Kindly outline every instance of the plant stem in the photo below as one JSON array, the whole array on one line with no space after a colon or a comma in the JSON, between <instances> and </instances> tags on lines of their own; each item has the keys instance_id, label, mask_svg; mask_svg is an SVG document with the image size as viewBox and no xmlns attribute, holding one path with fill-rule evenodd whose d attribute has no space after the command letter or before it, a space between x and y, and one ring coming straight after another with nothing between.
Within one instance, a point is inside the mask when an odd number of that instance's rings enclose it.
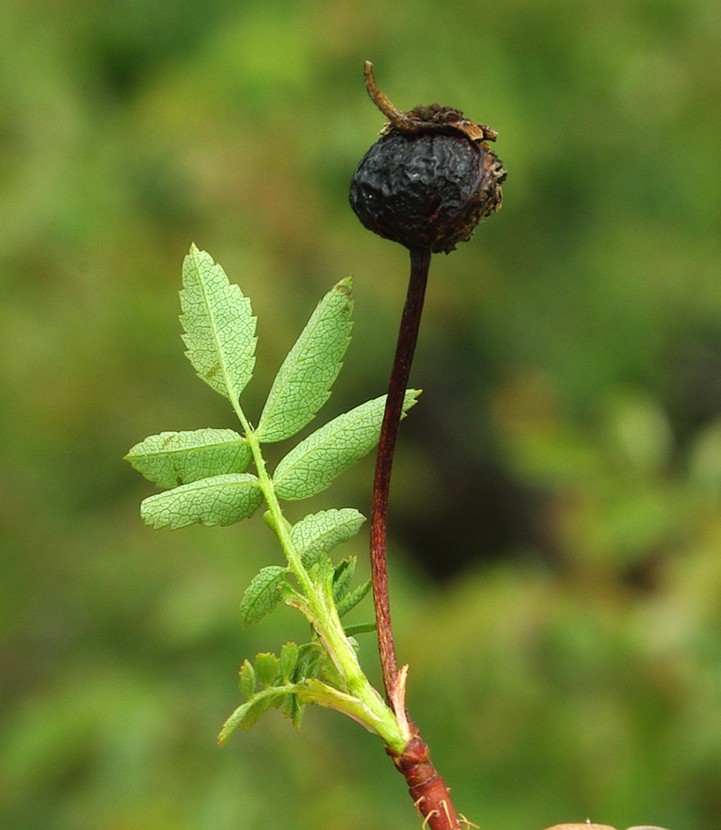
<instances>
[{"instance_id":1,"label":"plant stem","mask_svg":"<svg viewBox=\"0 0 721 830\"><path fill-rule=\"evenodd\" d=\"M400 723L394 712L383 700L360 667L356 652L345 632L333 599L311 578L291 538L291 527L284 515L274 489L272 480L267 472L261 445L237 400L233 406L243 428L253 457L261 488L271 517L271 525L279 541L305 600L304 612L327 650L346 686L347 695L339 690L325 689L324 697L310 695L308 699L321 705L331 706L354 718L370 731L378 735L397 752L402 752L410 737L405 723Z\"/></svg>"},{"instance_id":2,"label":"plant stem","mask_svg":"<svg viewBox=\"0 0 721 830\"><path fill-rule=\"evenodd\" d=\"M391 621L387 569L387 523L389 494L392 466L403 402L419 332L431 257L430 249L410 249L410 276L389 385L377 454L371 510L371 525L370 532L372 581L382 673L386 696L399 721L411 736L401 753L388 746L386 750L407 782L411 798L424 820L423 827L432 830L461 830L462 824L471 825L457 813L447 787L430 759L430 753L416 725L409 720L405 705L405 682L407 667L398 671Z\"/></svg>"},{"instance_id":3,"label":"plant stem","mask_svg":"<svg viewBox=\"0 0 721 830\"><path fill-rule=\"evenodd\" d=\"M378 643L385 693L392 707L396 710L395 690L398 673L391 620L387 570L387 528L388 502L393 459L404 397L407 386L420 325L431 256L431 249L410 249L410 276L389 383L386 403L377 453L370 518L370 552L374 602L378 636ZM404 713L395 711L400 717Z\"/></svg>"},{"instance_id":4,"label":"plant stem","mask_svg":"<svg viewBox=\"0 0 721 830\"><path fill-rule=\"evenodd\" d=\"M457 813L448 788L430 759L430 753L415 724L410 723L412 735L402 754L396 754L390 747L386 748L396 767L405 778L412 800L424 820L422 828L432 830L461 830L463 824L469 828L473 826L469 821Z\"/></svg>"}]
</instances>

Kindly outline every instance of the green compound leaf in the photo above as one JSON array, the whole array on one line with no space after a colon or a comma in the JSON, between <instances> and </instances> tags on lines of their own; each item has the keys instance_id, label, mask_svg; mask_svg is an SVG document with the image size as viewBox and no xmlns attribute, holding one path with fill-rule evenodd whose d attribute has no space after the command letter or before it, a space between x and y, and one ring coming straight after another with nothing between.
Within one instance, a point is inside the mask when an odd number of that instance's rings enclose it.
<instances>
[{"instance_id":1,"label":"green compound leaf","mask_svg":"<svg viewBox=\"0 0 721 830\"><path fill-rule=\"evenodd\" d=\"M259 572L252 580L245 592L240 604L240 611L243 624L247 626L260 620L272 611L282 599L281 587L288 569L280 566L273 565L261 568Z\"/></svg>"},{"instance_id":2,"label":"green compound leaf","mask_svg":"<svg viewBox=\"0 0 721 830\"><path fill-rule=\"evenodd\" d=\"M340 370L343 356L350 341L351 317L353 308L352 281L350 277L341 281L321 300L300 336L284 361L274 381L255 433L261 442L276 442L292 436L309 423L330 395L330 389Z\"/></svg>"},{"instance_id":3,"label":"green compound leaf","mask_svg":"<svg viewBox=\"0 0 721 830\"><path fill-rule=\"evenodd\" d=\"M310 567L324 553L328 553L339 544L349 540L357 533L365 520L364 515L352 508L342 508L323 511L309 515L298 521L291 529L291 538L306 567Z\"/></svg>"},{"instance_id":4,"label":"green compound leaf","mask_svg":"<svg viewBox=\"0 0 721 830\"><path fill-rule=\"evenodd\" d=\"M164 432L147 438L130 449L125 458L137 471L161 488L170 488L220 474L242 472L248 465L251 455L250 447L242 436L230 429L201 429L196 431Z\"/></svg>"},{"instance_id":5,"label":"green compound leaf","mask_svg":"<svg viewBox=\"0 0 721 830\"><path fill-rule=\"evenodd\" d=\"M183 263L183 288L180 293L182 312L180 319L185 331L183 339L187 347L187 355L200 378L216 391L234 403L251 378L255 360L255 322L249 299L244 296L238 286L230 283L224 271L207 252L198 250L193 244Z\"/></svg>"},{"instance_id":6,"label":"green compound leaf","mask_svg":"<svg viewBox=\"0 0 721 830\"><path fill-rule=\"evenodd\" d=\"M336 418L303 440L280 461L273 477L275 492L280 499L297 500L311 496L326 489L334 478L370 451L378 441L384 411L386 395L365 403ZM419 395L420 390L407 390L403 407L404 414L414 405Z\"/></svg>"},{"instance_id":7,"label":"green compound leaf","mask_svg":"<svg viewBox=\"0 0 721 830\"><path fill-rule=\"evenodd\" d=\"M257 478L251 474L241 473L215 476L181 486L171 490L148 497L141 504L141 517L145 523L155 528L167 527L176 529L195 523L211 526L219 525L226 526L251 516L262 503L263 497Z\"/></svg>"}]
</instances>

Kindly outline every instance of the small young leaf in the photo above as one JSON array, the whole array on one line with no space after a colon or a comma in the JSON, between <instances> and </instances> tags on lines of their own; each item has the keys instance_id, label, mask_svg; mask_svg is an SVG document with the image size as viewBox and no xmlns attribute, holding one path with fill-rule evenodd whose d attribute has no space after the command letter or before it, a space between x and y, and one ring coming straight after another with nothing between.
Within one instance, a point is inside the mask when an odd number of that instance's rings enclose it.
<instances>
[{"instance_id":1,"label":"small young leaf","mask_svg":"<svg viewBox=\"0 0 721 830\"><path fill-rule=\"evenodd\" d=\"M340 370L343 356L350 340L351 316L353 305L351 278L346 278L337 284L320 302L300 336L284 361L273 383L255 434L261 442L276 442L292 436L309 423L330 395L330 389Z\"/></svg>"},{"instance_id":2,"label":"small young leaf","mask_svg":"<svg viewBox=\"0 0 721 830\"><path fill-rule=\"evenodd\" d=\"M230 283L224 271L207 252L198 250L193 244L183 263L183 288L180 293L182 312L180 319L185 331L183 339L187 347L187 355L200 378L220 394L234 403L251 378L255 360L255 318L252 314L250 302L242 293L238 286Z\"/></svg>"},{"instance_id":3,"label":"small young leaf","mask_svg":"<svg viewBox=\"0 0 721 830\"><path fill-rule=\"evenodd\" d=\"M371 589L372 585L371 579L366 581L345 595L337 604L337 610L340 618L361 602Z\"/></svg>"},{"instance_id":4,"label":"small young leaf","mask_svg":"<svg viewBox=\"0 0 721 830\"><path fill-rule=\"evenodd\" d=\"M283 715L287 717L291 720L292 725L296 730L300 729L302 718L305 708L305 704L301 703L296 694L288 694L285 699L283 705Z\"/></svg>"},{"instance_id":5,"label":"small young leaf","mask_svg":"<svg viewBox=\"0 0 721 830\"><path fill-rule=\"evenodd\" d=\"M275 491L278 497L287 500L297 500L311 496L327 488L334 478L371 450L378 440L384 411L386 395L367 402L334 419L303 440L280 461L273 476ZM405 396L403 409L404 415L415 403L420 391L408 390Z\"/></svg>"},{"instance_id":6,"label":"small young leaf","mask_svg":"<svg viewBox=\"0 0 721 830\"><path fill-rule=\"evenodd\" d=\"M243 663L239 672L239 686L241 694L248 699L255 693L256 683L255 671L251 663L246 659Z\"/></svg>"},{"instance_id":7,"label":"small young leaf","mask_svg":"<svg viewBox=\"0 0 721 830\"><path fill-rule=\"evenodd\" d=\"M146 498L141 504L141 517L145 523L155 528L167 527L176 529L195 523L211 526L218 525L226 526L251 516L262 503L263 497L256 477L246 473L215 476L190 483Z\"/></svg>"},{"instance_id":8,"label":"small young leaf","mask_svg":"<svg viewBox=\"0 0 721 830\"><path fill-rule=\"evenodd\" d=\"M286 643L283 647L280 658L270 653L257 653L254 667L246 660L241 669L240 675L241 691L248 696L247 701L236 709L226 721L218 737L218 741L222 746L236 728L249 729L266 710L279 707L297 729L300 724L304 706L309 702L337 709L352 716L368 714L364 704L356 698L340 691L341 679L327 652L315 641L298 646L294 643ZM256 681L266 687L257 691Z\"/></svg>"},{"instance_id":9,"label":"small young leaf","mask_svg":"<svg viewBox=\"0 0 721 830\"><path fill-rule=\"evenodd\" d=\"M255 671L258 682L267 687L276 685L281 679L279 658L275 654L264 652L256 655L255 664Z\"/></svg>"},{"instance_id":10,"label":"small young leaf","mask_svg":"<svg viewBox=\"0 0 721 830\"><path fill-rule=\"evenodd\" d=\"M357 634L374 632L376 630L377 626L375 622L370 622L368 623L360 623L349 625L344 628L344 631L349 638Z\"/></svg>"},{"instance_id":11,"label":"small young leaf","mask_svg":"<svg viewBox=\"0 0 721 830\"><path fill-rule=\"evenodd\" d=\"M333 597L336 607L347 594L351 585L355 571L356 561L356 557L348 557L340 562L335 568L333 576Z\"/></svg>"},{"instance_id":12,"label":"small young leaf","mask_svg":"<svg viewBox=\"0 0 721 830\"><path fill-rule=\"evenodd\" d=\"M299 649L297 644L293 642L286 642L282 647L280 655L280 665L281 679L283 683L290 683L298 661Z\"/></svg>"},{"instance_id":13,"label":"small young leaf","mask_svg":"<svg viewBox=\"0 0 721 830\"><path fill-rule=\"evenodd\" d=\"M352 508L342 508L323 511L309 515L300 520L292 527L291 538L306 567L312 565L322 553L328 553L335 547L353 537L358 531L365 520L364 515Z\"/></svg>"},{"instance_id":14,"label":"small young leaf","mask_svg":"<svg viewBox=\"0 0 721 830\"><path fill-rule=\"evenodd\" d=\"M196 431L164 432L147 438L130 449L125 458L137 471L161 488L170 488L220 474L243 472L249 463L251 452L246 440L235 431L228 429L201 429Z\"/></svg>"},{"instance_id":15,"label":"small young leaf","mask_svg":"<svg viewBox=\"0 0 721 830\"><path fill-rule=\"evenodd\" d=\"M278 590L282 600L288 606L293 607L299 610L307 616L306 610L307 608L307 600L305 596L290 585L287 581L283 580L278 586Z\"/></svg>"},{"instance_id":16,"label":"small young leaf","mask_svg":"<svg viewBox=\"0 0 721 830\"><path fill-rule=\"evenodd\" d=\"M309 678L318 678L322 674L328 660L327 653L323 651L318 642L312 642L299 645L298 658L294 675L294 681L299 682Z\"/></svg>"},{"instance_id":17,"label":"small young leaf","mask_svg":"<svg viewBox=\"0 0 721 830\"><path fill-rule=\"evenodd\" d=\"M236 709L225 722L217 739L219 745L224 745L235 730L239 727L246 730L250 729L265 712L274 707L282 706L288 694L287 688L281 687L276 688L272 687L256 693L248 700Z\"/></svg>"},{"instance_id":18,"label":"small young leaf","mask_svg":"<svg viewBox=\"0 0 721 830\"><path fill-rule=\"evenodd\" d=\"M332 582L333 581L334 567L329 557L323 553L318 557L308 569L308 573L312 581L319 586L323 586L328 589L328 597L331 598Z\"/></svg>"},{"instance_id":19,"label":"small young leaf","mask_svg":"<svg viewBox=\"0 0 721 830\"><path fill-rule=\"evenodd\" d=\"M240 606L242 622L246 626L258 621L271 612L281 600L282 596L280 587L288 568L272 565L261 568L244 593Z\"/></svg>"},{"instance_id":20,"label":"small young leaf","mask_svg":"<svg viewBox=\"0 0 721 830\"><path fill-rule=\"evenodd\" d=\"M241 727L246 730L250 729L265 712L272 708L276 708L282 705L287 695L283 690L276 689L270 688L258 693L248 701L248 707L242 718Z\"/></svg>"}]
</instances>

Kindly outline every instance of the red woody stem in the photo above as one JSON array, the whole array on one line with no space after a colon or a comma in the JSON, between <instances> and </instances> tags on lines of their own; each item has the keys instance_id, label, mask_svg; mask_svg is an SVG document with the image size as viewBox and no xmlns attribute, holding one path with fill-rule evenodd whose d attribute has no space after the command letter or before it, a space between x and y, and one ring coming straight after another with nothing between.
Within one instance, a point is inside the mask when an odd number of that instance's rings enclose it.
<instances>
[{"instance_id":1,"label":"red woody stem","mask_svg":"<svg viewBox=\"0 0 721 830\"><path fill-rule=\"evenodd\" d=\"M391 757L396 767L405 777L412 800L423 819L423 827L432 830L461 830L462 826L471 827L470 822L457 814L447 786L431 761L428 748L422 739L416 725L410 723L412 736L402 753L398 755L388 748L386 750Z\"/></svg>"},{"instance_id":2,"label":"red woody stem","mask_svg":"<svg viewBox=\"0 0 721 830\"><path fill-rule=\"evenodd\" d=\"M401 413L419 330L431 256L430 249L412 249L410 253L411 265L410 277L388 389L386 404L377 453L370 518L370 553L372 582L381 666L386 695L395 711L394 691L398 669L392 630L387 571L387 527L388 501L393 459Z\"/></svg>"},{"instance_id":3,"label":"red woody stem","mask_svg":"<svg viewBox=\"0 0 721 830\"><path fill-rule=\"evenodd\" d=\"M468 827L468 822L458 816L445 783L430 760L429 751L414 723L408 720L405 704L405 670L398 671L391 621L387 569L387 527L388 501L393 459L401 413L419 330L431 257L430 249L410 249L411 266L409 282L389 385L377 455L371 509L371 569L380 658L386 696L400 722L407 726L411 737L401 753L386 748L396 767L405 777L413 801L424 821L423 826L429 830L461 830L463 821Z\"/></svg>"}]
</instances>

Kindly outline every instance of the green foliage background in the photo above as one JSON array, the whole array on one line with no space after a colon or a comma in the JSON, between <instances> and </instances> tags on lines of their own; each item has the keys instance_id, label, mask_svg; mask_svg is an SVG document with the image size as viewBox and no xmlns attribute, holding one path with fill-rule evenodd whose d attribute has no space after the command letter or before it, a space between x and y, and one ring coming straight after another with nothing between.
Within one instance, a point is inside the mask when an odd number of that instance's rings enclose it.
<instances>
[{"instance_id":1,"label":"green foliage background","mask_svg":"<svg viewBox=\"0 0 721 830\"><path fill-rule=\"evenodd\" d=\"M0 355L2 577L0 581L0 825L10 828L153 830L415 827L410 803L379 742L330 712L309 711L299 736L273 715L219 751L214 734L239 699L235 677L242 657L281 645L297 624L289 611L242 631L236 606L252 573L279 557L263 524L152 533L139 522L138 503L152 491L120 458L134 442L157 430L232 426L223 403L197 382L182 353L177 316L181 260L192 240L212 253L252 299L259 318L259 363L253 388L263 391L320 296L345 273L354 274L357 294L354 341L324 418L384 391L406 279L406 252L363 231L346 204L349 175L382 123L361 86L362 60L373 59L380 85L401 108L439 100L499 129L498 153L509 168L505 207L451 257L435 257L414 383L426 390L401 439L393 507L397 527L415 527L432 515L442 530L434 551L439 560L464 555L467 567L441 586L428 579L401 533L393 543L392 585L400 658L411 663L410 705L462 810L483 828L514 830L591 817L617 826L655 822L675 829L716 827L721 810L721 164L721 21L716 0L611 0L591 3L296 0L109 2L15 0L0 9ZM507 545L488 538L483 500L491 469L519 496L502 502L517 533ZM318 499L318 508L348 504L367 510L371 460ZM366 665L377 660L367 637Z\"/></svg>"}]
</instances>

